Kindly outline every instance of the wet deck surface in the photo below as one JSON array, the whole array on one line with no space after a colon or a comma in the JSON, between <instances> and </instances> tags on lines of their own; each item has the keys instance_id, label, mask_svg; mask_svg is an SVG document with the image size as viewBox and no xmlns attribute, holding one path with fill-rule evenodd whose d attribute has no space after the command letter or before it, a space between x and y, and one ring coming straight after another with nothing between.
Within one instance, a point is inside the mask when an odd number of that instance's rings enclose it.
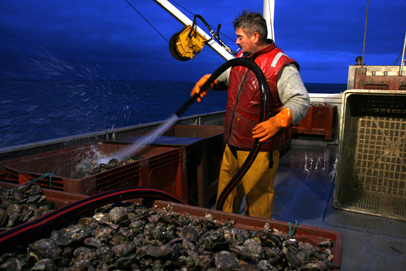
<instances>
[{"instance_id":1,"label":"wet deck surface","mask_svg":"<svg viewBox=\"0 0 406 271\"><path fill-rule=\"evenodd\" d=\"M299 225L304 225L337 231L343 235L343 246L341 266L341 270L405 270L406 262L406 222L404 221L340 210L333 207L333 199L335 166L338 150L338 145L329 145L318 140L313 142L306 140L294 140L291 149L281 157L277 175L275 181L275 195L273 219L293 223L297 220Z\"/></svg>"}]
</instances>

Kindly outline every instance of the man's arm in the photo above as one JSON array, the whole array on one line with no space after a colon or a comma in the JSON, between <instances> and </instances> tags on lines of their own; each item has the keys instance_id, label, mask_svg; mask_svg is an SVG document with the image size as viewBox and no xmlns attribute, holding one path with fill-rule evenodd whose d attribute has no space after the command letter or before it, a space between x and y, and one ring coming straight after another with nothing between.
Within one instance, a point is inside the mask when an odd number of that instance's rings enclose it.
<instances>
[{"instance_id":1,"label":"man's arm","mask_svg":"<svg viewBox=\"0 0 406 271\"><path fill-rule=\"evenodd\" d=\"M287 107L291 109L293 118L292 125L295 125L302 119L306 116L308 109L310 105L310 101L308 93L304 85L298 70L295 65L291 64L284 67L284 68L281 72L277 82L278 94L281 101L283 105L283 108Z\"/></svg>"},{"instance_id":2,"label":"man's arm","mask_svg":"<svg viewBox=\"0 0 406 271\"><path fill-rule=\"evenodd\" d=\"M306 116L310 104L310 100L306 89L302 81L296 66L292 65L287 65L281 72L277 82L278 94L283 105L282 110L277 114L269 119L258 124L252 129L253 138L258 138L260 142L262 142L274 136L281 128L296 124L303 118Z\"/></svg>"},{"instance_id":3,"label":"man's arm","mask_svg":"<svg viewBox=\"0 0 406 271\"><path fill-rule=\"evenodd\" d=\"M231 69L231 67L230 67L220 75L217 77L218 83L213 90L215 91L220 90L227 90L229 84L229 80Z\"/></svg>"}]
</instances>

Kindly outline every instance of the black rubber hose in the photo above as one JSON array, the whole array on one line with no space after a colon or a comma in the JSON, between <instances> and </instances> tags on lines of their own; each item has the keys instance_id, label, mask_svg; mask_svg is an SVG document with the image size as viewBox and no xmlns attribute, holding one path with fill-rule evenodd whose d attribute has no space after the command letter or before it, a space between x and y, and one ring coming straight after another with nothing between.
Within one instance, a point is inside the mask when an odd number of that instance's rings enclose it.
<instances>
[{"instance_id":1,"label":"black rubber hose","mask_svg":"<svg viewBox=\"0 0 406 271\"><path fill-rule=\"evenodd\" d=\"M206 92L210 85L214 80L230 67L237 66L244 66L253 72L257 79L259 84L259 89L261 93L260 109L261 107L259 123L268 119L268 87L266 79L258 65L246 58L240 57L242 58L235 58L226 62L213 72L206 82L202 85L201 89L206 90ZM227 185L218 198L216 205L216 210L222 210L226 199L232 190L242 178L251 166L259 151L261 144L257 138L248 156L241 167ZM201 94L196 94L188 100L175 114L180 117L188 108Z\"/></svg>"},{"instance_id":2,"label":"black rubber hose","mask_svg":"<svg viewBox=\"0 0 406 271\"><path fill-rule=\"evenodd\" d=\"M216 210L223 210L223 206L226 200L230 193L233 189L243 177L248 170L251 166L255 159L260 149L261 143L259 139L255 139L254 144L248 156L242 165L237 172L233 177L228 183L221 193L216 203ZM259 67L253 62L245 58L237 58L231 63L235 66L239 65L244 66L251 70L255 75L258 81L261 94L260 109L261 107L260 114L259 123L260 123L268 119L268 87L266 79L263 73Z\"/></svg>"},{"instance_id":3,"label":"black rubber hose","mask_svg":"<svg viewBox=\"0 0 406 271\"><path fill-rule=\"evenodd\" d=\"M249 69L254 73L257 78L260 87L261 95L261 110L260 121L264 121L266 119L268 110L268 104L267 99L268 101L267 93L268 87L266 83L266 79L258 65L246 58L241 57L239 58L235 58L228 61L223 64L213 72L206 82L202 85L201 89L207 91L209 87L214 81L218 77L225 71L230 67L237 66L243 66ZM188 100L177 110L175 114L179 117L196 101L196 99L200 97L200 94L196 94Z\"/></svg>"},{"instance_id":4,"label":"black rubber hose","mask_svg":"<svg viewBox=\"0 0 406 271\"><path fill-rule=\"evenodd\" d=\"M46 232L50 233L53 228L62 223L77 216L101 206L114 202L136 198L150 198L156 200L164 200L188 205L188 204L176 196L161 190L148 187L131 187L114 190L88 197L57 209L34 220L15 227L4 232L0 233L0 253L14 246Z\"/></svg>"}]
</instances>

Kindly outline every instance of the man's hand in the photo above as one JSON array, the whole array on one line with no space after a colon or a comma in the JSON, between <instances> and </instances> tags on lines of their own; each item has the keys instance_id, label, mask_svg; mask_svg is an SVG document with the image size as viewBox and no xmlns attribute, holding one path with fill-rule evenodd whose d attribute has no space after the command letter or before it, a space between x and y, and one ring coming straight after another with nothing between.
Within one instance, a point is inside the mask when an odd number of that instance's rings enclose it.
<instances>
[{"instance_id":1,"label":"man's hand","mask_svg":"<svg viewBox=\"0 0 406 271\"><path fill-rule=\"evenodd\" d=\"M206 74L196 83L191 93L191 97L192 97L196 94L199 94L200 92L200 98L199 96L196 101L201 102L201 98L202 98L207 95L208 89L207 91L201 90L201 86L208 80L211 75L212 74ZM217 84L217 80L216 78L210 86L210 88L214 88Z\"/></svg>"},{"instance_id":2,"label":"man's hand","mask_svg":"<svg viewBox=\"0 0 406 271\"><path fill-rule=\"evenodd\" d=\"M258 142L262 142L274 136L281 128L290 126L292 122L293 118L291 109L289 108L283 108L279 113L267 120L263 122L256 125L252 130L253 138L260 138Z\"/></svg>"}]
</instances>

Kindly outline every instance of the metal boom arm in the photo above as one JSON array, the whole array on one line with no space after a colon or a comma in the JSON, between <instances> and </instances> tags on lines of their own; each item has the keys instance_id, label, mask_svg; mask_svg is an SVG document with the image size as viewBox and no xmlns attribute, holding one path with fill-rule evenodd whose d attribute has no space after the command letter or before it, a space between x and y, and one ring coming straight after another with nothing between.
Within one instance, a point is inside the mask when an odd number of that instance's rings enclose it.
<instances>
[{"instance_id":1,"label":"metal boom arm","mask_svg":"<svg viewBox=\"0 0 406 271\"><path fill-rule=\"evenodd\" d=\"M153 0L166 11L170 14L182 24L185 26L191 25L194 23L190 19L170 3L166 0ZM227 61L234 58L235 57L231 54L223 47L219 44L213 39L212 39L206 44L224 59ZM206 33L200 28L196 25L196 30L208 40L212 37Z\"/></svg>"}]
</instances>

